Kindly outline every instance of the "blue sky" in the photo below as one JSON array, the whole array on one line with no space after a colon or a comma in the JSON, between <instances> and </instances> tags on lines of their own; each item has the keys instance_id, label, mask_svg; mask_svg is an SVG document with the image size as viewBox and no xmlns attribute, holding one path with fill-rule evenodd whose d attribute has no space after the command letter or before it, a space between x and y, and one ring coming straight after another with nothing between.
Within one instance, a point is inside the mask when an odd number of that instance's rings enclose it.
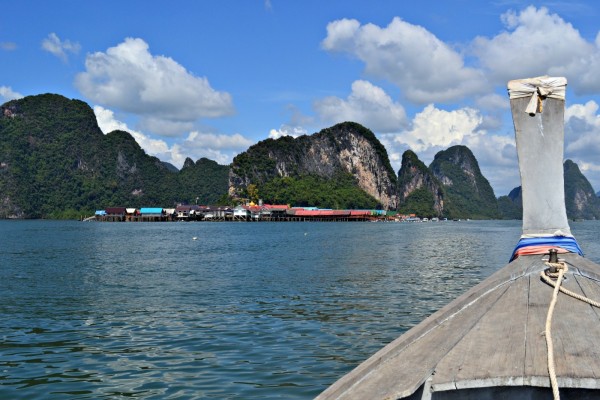
<instances>
[{"instance_id":1,"label":"blue sky","mask_svg":"<svg viewBox=\"0 0 600 400\"><path fill-rule=\"evenodd\" d=\"M24 0L3 3L0 18L0 102L29 95L55 93L85 101L94 109L101 129L106 133L116 129L128 130L148 153L181 167L186 157L196 160L203 156L225 164L257 141L287 135L312 134L341 121L357 121L373 131L386 147L394 169L399 171L402 153L410 148L428 165L436 153L458 143L470 146L498 197L520 184L506 85L508 80L544 75L568 77L565 123L565 156L578 164L597 192L600 188L600 35L600 5L594 1L485 1L467 0L418 2L333 0L327 1L250 0L228 1L43 1Z\"/></svg>"}]
</instances>

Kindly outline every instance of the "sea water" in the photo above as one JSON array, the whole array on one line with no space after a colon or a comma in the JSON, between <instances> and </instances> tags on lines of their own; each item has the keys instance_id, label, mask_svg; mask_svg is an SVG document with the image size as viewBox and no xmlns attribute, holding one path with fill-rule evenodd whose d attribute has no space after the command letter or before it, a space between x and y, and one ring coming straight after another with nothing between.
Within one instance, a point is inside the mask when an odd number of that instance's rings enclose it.
<instances>
[{"instance_id":1,"label":"sea water","mask_svg":"<svg viewBox=\"0 0 600 400\"><path fill-rule=\"evenodd\" d=\"M0 221L0 399L104 399L125 398L162 399L311 399L377 350L506 264L520 234L520 221L477 221L414 223L225 223L108 223L38 220L34 221ZM572 230L589 259L600 261L600 221L572 223Z\"/></svg>"}]
</instances>

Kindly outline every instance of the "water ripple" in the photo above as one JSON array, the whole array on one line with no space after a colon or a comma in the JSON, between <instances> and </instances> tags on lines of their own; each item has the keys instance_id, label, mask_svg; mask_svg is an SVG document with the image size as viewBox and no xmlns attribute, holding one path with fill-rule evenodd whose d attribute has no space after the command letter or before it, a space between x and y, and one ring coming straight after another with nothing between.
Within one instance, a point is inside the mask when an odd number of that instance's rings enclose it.
<instances>
[{"instance_id":1,"label":"water ripple","mask_svg":"<svg viewBox=\"0 0 600 400\"><path fill-rule=\"evenodd\" d=\"M0 221L0 264L0 398L96 399L133 398L156 399L275 399L309 399L374 352L503 265L519 237L519 222L486 222L419 224L345 224L313 223L275 224L185 223L93 224L47 221ZM597 224L580 224L576 228L584 239L599 243ZM600 251L591 247L592 257Z\"/></svg>"}]
</instances>

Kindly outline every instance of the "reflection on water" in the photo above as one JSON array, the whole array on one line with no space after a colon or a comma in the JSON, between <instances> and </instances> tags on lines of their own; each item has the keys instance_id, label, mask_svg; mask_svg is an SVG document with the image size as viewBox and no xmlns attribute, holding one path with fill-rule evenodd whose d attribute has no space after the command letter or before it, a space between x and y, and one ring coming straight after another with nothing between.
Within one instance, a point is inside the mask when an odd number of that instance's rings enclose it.
<instances>
[{"instance_id":1,"label":"reflection on water","mask_svg":"<svg viewBox=\"0 0 600 400\"><path fill-rule=\"evenodd\" d=\"M419 224L371 223L95 223L42 221L0 221L0 398L185 398L312 398L362 360L505 264L520 234L520 222L454 222ZM597 261L600 224L584 221L571 227L589 257Z\"/></svg>"}]
</instances>

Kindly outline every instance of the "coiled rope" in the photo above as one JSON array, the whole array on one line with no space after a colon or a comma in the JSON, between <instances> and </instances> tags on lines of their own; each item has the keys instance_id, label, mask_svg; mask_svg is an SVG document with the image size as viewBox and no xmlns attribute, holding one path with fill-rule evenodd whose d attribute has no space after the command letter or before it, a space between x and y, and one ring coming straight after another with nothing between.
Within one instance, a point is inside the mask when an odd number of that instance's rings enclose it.
<instances>
[{"instance_id":1,"label":"coiled rope","mask_svg":"<svg viewBox=\"0 0 600 400\"><path fill-rule=\"evenodd\" d=\"M565 262L559 262L555 263L549 262L545 262L549 268L541 272L541 277L545 282L554 287L553 295L549 307L546 320L545 333L547 348L548 367L554 400L559 400L560 398L555 368L553 346L551 332L552 317L557 300L559 291L560 291L574 298L585 302L595 307L600 308L600 303L568 290L561 286L564 274L569 270Z\"/></svg>"}]
</instances>

